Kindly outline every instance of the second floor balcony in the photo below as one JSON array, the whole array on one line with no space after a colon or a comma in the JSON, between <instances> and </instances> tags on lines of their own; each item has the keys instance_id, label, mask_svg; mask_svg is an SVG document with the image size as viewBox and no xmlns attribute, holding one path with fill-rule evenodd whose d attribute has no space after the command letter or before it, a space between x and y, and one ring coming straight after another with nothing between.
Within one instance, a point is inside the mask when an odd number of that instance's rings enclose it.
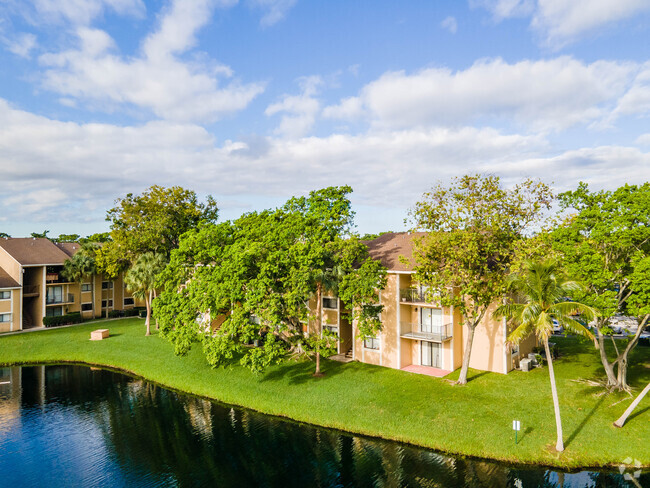
<instances>
[{"instance_id":1,"label":"second floor balcony","mask_svg":"<svg viewBox=\"0 0 650 488\"><path fill-rule=\"evenodd\" d=\"M74 298L74 294L70 293L59 295L50 295L46 296L46 305L52 305L69 304L74 303L75 299Z\"/></svg>"},{"instance_id":2,"label":"second floor balcony","mask_svg":"<svg viewBox=\"0 0 650 488\"><path fill-rule=\"evenodd\" d=\"M411 288L406 288L400 289L400 301L407 303L422 303L435 304L439 302L439 298L430 291L424 288L409 287Z\"/></svg>"},{"instance_id":3,"label":"second floor balcony","mask_svg":"<svg viewBox=\"0 0 650 488\"><path fill-rule=\"evenodd\" d=\"M412 323L401 323L401 330L400 337L407 339L420 340L430 342L443 342L452 338L453 330L453 324L451 323L440 325L427 325Z\"/></svg>"}]
</instances>

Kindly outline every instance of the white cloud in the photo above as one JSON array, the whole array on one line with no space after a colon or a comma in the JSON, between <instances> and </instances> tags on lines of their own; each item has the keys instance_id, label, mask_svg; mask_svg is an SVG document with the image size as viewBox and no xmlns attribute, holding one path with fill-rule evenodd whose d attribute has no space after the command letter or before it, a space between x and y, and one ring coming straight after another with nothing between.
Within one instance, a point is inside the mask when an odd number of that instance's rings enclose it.
<instances>
[{"instance_id":1,"label":"white cloud","mask_svg":"<svg viewBox=\"0 0 650 488\"><path fill-rule=\"evenodd\" d=\"M337 119L352 120L360 118L364 114L363 103L360 97L349 97L341 100L340 104L328 106L324 108L322 114L324 118L333 119Z\"/></svg>"},{"instance_id":2,"label":"white cloud","mask_svg":"<svg viewBox=\"0 0 650 488\"><path fill-rule=\"evenodd\" d=\"M609 24L625 20L650 9L650 3L646 0L498 0L470 0L470 5L483 7L489 10L497 21L512 17L532 16L531 27L541 35L547 45L555 48L559 48L587 34L591 34Z\"/></svg>"},{"instance_id":3,"label":"white cloud","mask_svg":"<svg viewBox=\"0 0 650 488\"><path fill-rule=\"evenodd\" d=\"M303 93L296 95L284 95L281 100L268 106L265 111L266 116L272 116L279 113L283 113L280 124L275 132L286 137L293 138L301 137L310 131L315 122L317 114L320 112L320 103L316 97L323 82L322 78L318 76L303 77L298 81Z\"/></svg>"},{"instance_id":4,"label":"white cloud","mask_svg":"<svg viewBox=\"0 0 650 488\"><path fill-rule=\"evenodd\" d=\"M641 145L650 146L650 133L646 133L639 136L635 141L636 144Z\"/></svg>"},{"instance_id":5,"label":"white cloud","mask_svg":"<svg viewBox=\"0 0 650 488\"><path fill-rule=\"evenodd\" d=\"M36 36L30 33L21 33L14 36L16 37L9 39L3 39L3 42L7 45L7 49L11 52L23 58L31 58L31 51L37 47L37 40Z\"/></svg>"},{"instance_id":6,"label":"white cloud","mask_svg":"<svg viewBox=\"0 0 650 488\"><path fill-rule=\"evenodd\" d=\"M624 115L645 115L650 114L650 62L647 62L639 71L630 88L620 100L613 114L614 118Z\"/></svg>"},{"instance_id":7,"label":"white cloud","mask_svg":"<svg viewBox=\"0 0 650 488\"><path fill-rule=\"evenodd\" d=\"M68 98L87 100L105 108L113 109L125 104L145 108L160 118L182 121L213 121L227 113L245 108L253 98L264 90L264 83L252 83L244 84L236 80L230 81L226 86L221 86L221 79L232 76L232 69L212 62L195 63L178 59L177 55L185 53L194 46L196 32L210 20L212 2L205 0L175 0L162 18L158 29L143 41L141 57L127 58L120 56L112 38L102 30L83 27L77 29L79 45L76 49L42 55L38 61L46 67L42 82L44 87Z\"/></svg>"},{"instance_id":8,"label":"white cloud","mask_svg":"<svg viewBox=\"0 0 650 488\"><path fill-rule=\"evenodd\" d=\"M402 127L440 125L454 125L499 120L514 121L534 130L559 130L580 123L587 123L603 116L624 92L637 67L630 63L598 61L588 65L569 57L560 57L554 59L538 61L521 61L510 65L501 59L481 60L465 70L454 72L446 68L429 68L410 75L402 71L386 73L363 88L357 99L347 99L339 105L327 107L324 112L330 116L358 115L358 107L362 105L373 124L383 127Z\"/></svg>"},{"instance_id":9,"label":"white cloud","mask_svg":"<svg viewBox=\"0 0 650 488\"><path fill-rule=\"evenodd\" d=\"M121 15L127 15L141 17L147 9L142 0L33 0L33 5L36 15L32 20L51 23L63 22L67 21L79 25L87 25L94 19L103 14L106 9L110 9Z\"/></svg>"},{"instance_id":10,"label":"white cloud","mask_svg":"<svg viewBox=\"0 0 650 488\"><path fill-rule=\"evenodd\" d=\"M249 3L255 8L260 9L264 12L260 22L264 26L270 26L284 19L287 13L297 2L297 0L249 0Z\"/></svg>"},{"instance_id":11,"label":"white cloud","mask_svg":"<svg viewBox=\"0 0 650 488\"><path fill-rule=\"evenodd\" d=\"M457 23L456 19L452 16L448 16L440 23L441 27L449 31L450 33L455 34L457 31Z\"/></svg>"}]
</instances>

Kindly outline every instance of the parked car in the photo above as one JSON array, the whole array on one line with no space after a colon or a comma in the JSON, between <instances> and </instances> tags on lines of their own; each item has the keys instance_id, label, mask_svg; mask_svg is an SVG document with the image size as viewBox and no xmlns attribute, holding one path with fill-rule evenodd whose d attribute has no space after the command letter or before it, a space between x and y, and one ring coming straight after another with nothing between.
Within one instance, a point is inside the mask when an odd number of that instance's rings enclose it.
<instances>
[{"instance_id":1,"label":"parked car","mask_svg":"<svg viewBox=\"0 0 650 488\"><path fill-rule=\"evenodd\" d=\"M553 319L553 333L556 334L562 334L564 330L557 320Z\"/></svg>"}]
</instances>

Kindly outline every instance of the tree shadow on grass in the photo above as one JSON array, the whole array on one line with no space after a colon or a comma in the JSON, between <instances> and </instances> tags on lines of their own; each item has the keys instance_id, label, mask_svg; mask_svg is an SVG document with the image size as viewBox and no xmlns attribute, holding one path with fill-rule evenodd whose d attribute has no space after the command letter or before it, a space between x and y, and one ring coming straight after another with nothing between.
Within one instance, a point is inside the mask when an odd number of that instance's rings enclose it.
<instances>
[{"instance_id":1,"label":"tree shadow on grass","mask_svg":"<svg viewBox=\"0 0 650 488\"><path fill-rule=\"evenodd\" d=\"M601 395L599 399L593 407L587 414L578 426L565 441L565 447L568 447L583 429L603 403L606 397L605 395Z\"/></svg>"},{"instance_id":2,"label":"tree shadow on grass","mask_svg":"<svg viewBox=\"0 0 650 488\"><path fill-rule=\"evenodd\" d=\"M631 420L645 413L646 412L650 411L650 407L647 407L641 410L637 411L636 411L631 414L626 421L626 424Z\"/></svg>"},{"instance_id":3,"label":"tree shadow on grass","mask_svg":"<svg viewBox=\"0 0 650 488\"><path fill-rule=\"evenodd\" d=\"M325 381L344 372L345 369L355 368L356 363L346 363L330 360L321 359L321 368L322 376L314 376L315 366L315 362L311 361L293 362L295 361L285 361L271 371L265 374L261 380L262 382L271 381L276 381L284 379L288 379L290 385L301 384L311 382L316 382ZM363 369L366 372L375 372L372 368Z\"/></svg>"}]
</instances>

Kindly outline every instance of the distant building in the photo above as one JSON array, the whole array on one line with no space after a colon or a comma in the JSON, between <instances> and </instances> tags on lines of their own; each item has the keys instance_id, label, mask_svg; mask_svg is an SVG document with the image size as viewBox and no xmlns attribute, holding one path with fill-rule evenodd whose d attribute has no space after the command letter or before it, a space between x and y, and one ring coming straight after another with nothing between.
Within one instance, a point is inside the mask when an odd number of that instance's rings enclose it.
<instances>
[{"instance_id":1,"label":"distant building","mask_svg":"<svg viewBox=\"0 0 650 488\"><path fill-rule=\"evenodd\" d=\"M73 312L80 312L85 319L106 315L107 311L128 309L134 307L134 300L125 287L122 276L112 279L99 275L85 276L82 283L69 282L61 274L64 262L80 250L80 243L63 243L55 244L44 238L9 238L0 240L0 332L14 331L43 326L43 317L63 315Z\"/></svg>"}]
</instances>

